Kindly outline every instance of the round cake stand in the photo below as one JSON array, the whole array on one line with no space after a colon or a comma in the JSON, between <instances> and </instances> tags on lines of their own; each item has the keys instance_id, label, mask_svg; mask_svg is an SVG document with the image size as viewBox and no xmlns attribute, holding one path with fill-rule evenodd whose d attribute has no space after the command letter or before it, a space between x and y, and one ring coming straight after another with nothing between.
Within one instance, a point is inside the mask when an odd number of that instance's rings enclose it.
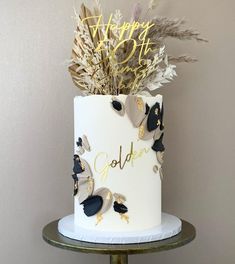
<instances>
[{"instance_id":1,"label":"round cake stand","mask_svg":"<svg viewBox=\"0 0 235 264\"><path fill-rule=\"evenodd\" d=\"M168 250L180 247L185 245L189 243L194 239L196 235L196 231L193 225L183 220L182 221L182 228L181 232L177 235L168 239L163 240L155 242L142 243L138 244L113 245L84 242L79 241L70 239L60 234L58 230L58 220L52 222L45 226L42 232L43 239L49 244L56 247L64 249L69 250L86 253L105 254L110 256L110 264L128 264L128 255L135 254L139 254L150 253Z\"/></svg>"}]
</instances>

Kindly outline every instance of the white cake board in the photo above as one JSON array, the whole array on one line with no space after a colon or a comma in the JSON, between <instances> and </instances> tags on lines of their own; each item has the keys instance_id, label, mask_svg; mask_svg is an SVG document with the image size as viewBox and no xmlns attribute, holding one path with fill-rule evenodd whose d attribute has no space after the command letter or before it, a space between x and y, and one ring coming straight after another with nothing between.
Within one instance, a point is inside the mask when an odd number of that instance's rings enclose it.
<instances>
[{"instance_id":1,"label":"white cake board","mask_svg":"<svg viewBox=\"0 0 235 264\"><path fill-rule=\"evenodd\" d=\"M74 215L70 215L63 218L59 221L58 225L58 229L61 234L69 238L81 241L96 243L113 244L131 244L149 242L161 240L177 235L181 230L182 223L180 219L170 214L162 213L162 224L151 229L135 232L109 232L90 230L76 227L76 233L74 226Z\"/></svg>"}]
</instances>

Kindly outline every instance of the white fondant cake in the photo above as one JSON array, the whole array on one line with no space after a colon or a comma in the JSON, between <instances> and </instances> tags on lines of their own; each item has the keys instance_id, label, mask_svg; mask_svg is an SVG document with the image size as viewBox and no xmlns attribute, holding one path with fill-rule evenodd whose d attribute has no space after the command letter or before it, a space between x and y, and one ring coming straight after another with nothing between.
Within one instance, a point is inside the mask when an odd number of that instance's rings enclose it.
<instances>
[{"instance_id":1,"label":"white fondant cake","mask_svg":"<svg viewBox=\"0 0 235 264\"><path fill-rule=\"evenodd\" d=\"M161 224L161 171L163 147L162 142L163 128L162 119L163 111L161 94L154 97L123 95L116 96L106 95L92 95L84 97L78 96L74 100L75 150L73 175L75 187L74 194L74 220L75 227L99 231L128 232L141 231L150 229Z\"/></svg>"}]
</instances>

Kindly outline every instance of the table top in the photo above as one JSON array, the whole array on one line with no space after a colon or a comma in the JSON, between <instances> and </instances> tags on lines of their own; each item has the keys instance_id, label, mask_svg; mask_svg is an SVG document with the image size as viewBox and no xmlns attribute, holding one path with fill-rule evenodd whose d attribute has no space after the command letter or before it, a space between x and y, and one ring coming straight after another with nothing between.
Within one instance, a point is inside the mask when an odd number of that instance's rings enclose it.
<instances>
[{"instance_id":1,"label":"table top","mask_svg":"<svg viewBox=\"0 0 235 264\"><path fill-rule=\"evenodd\" d=\"M189 243L194 239L196 235L196 231L193 225L186 221L182 220L182 231L177 235L168 239L163 240L154 242L135 244L116 245L102 244L92 243L79 241L68 238L60 234L57 228L59 219L50 223L43 228L42 235L44 240L49 244L56 247L69 250L86 253L105 254L113 255L126 254L128 255L133 254L140 254L156 252L168 250L180 247Z\"/></svg>"}]
</instances>

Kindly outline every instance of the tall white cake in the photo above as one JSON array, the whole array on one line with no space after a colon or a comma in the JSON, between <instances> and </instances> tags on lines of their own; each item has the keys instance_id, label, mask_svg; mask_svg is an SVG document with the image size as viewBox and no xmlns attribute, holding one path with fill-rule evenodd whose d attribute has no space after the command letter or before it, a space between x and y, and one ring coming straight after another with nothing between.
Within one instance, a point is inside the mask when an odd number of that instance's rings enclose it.
<instances>
[{"instance_id":1,"label":"tall white cake","mask_svg":"<svg viewBox=\"0 0 235 264\"><path fill-rule=\"evenodd\" d=\"M91 230L120 232L139 231L150 229L161 224L161 189L162 167L164 147L162 143L163 133L163 113L162 96L151 97L126 95L92 95L87 97L77 96L74 100L74 141L75 149L73 174L74 184L74 226Z\"/></svg>"}]
</instances>

